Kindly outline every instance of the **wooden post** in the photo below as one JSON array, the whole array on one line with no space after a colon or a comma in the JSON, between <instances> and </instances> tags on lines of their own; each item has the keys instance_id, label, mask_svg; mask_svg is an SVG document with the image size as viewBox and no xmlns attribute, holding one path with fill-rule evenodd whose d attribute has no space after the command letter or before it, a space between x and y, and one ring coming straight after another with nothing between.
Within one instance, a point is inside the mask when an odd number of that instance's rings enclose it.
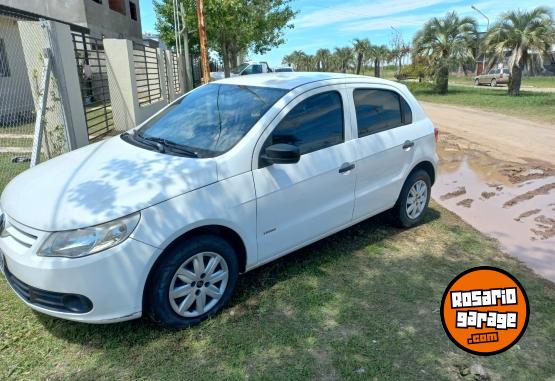
<instances>
[{"instance_id":1,"label":"wooden post","mask_svg":"<svg viewBox=\"0 0 555 381\"><path fill-rule=\"evenodd\" d=\"M202 81L206 84L210 81L210 71L209 66L207 46L206 33L206 29L204 17L204 9L203 0L197 0L197 13L199 33L201 56Z\"/></svg>"}]
</instances>

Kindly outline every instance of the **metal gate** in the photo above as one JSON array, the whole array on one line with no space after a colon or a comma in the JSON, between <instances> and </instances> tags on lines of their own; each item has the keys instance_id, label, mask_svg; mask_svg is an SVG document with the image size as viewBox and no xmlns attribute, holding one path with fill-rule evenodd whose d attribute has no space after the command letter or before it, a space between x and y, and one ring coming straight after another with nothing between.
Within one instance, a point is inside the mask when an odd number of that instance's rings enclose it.
<instances>
[{"instance_id":1,"label":"metal gate","mask_svg":"<svg viewBox=\"0 0 555 381\"><path fill-rule=\"evenodd\" d=\"M80 80L80 86L88 133L90 142L100 138L114 130L114 124L108 82L108 76L106 66L106 59L102 40L82 33L72 33L72 38L74 47L76 62Z\"/></svg>"}]
</instances>

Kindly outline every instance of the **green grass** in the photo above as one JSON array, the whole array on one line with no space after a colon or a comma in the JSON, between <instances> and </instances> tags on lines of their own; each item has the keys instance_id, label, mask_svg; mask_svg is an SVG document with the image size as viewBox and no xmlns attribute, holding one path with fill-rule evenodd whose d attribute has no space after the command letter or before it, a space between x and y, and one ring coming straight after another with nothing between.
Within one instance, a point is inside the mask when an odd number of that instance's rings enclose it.
<instances>
[{"instance_id":1,"label":"green grass","mask_svg":"<svg viewBox=\"0 0 555 381\"><path fill-rule=\"evenodd\" d=\"M406 84L417 98L422 101L471 107L477 108L509 115L512 115L550 123L555 123L555 93L547 93L522 91L520 97L509 97L505 91L496 90L485 87L470 88L450 84L448 94L444 95L434 94L427 83L423 83L407 82Z\"/></svg>"},{"instance_id":2,"label":"green grass","mask_svg":"<svg viewBox=\"0 0 555 381\"><path fill-rule=\"evenodd\" d=\"M24 157L30 157L30 154L26 153L22 154L12 153L0 153L0 194L9 181L19 174L25 170L29 168L29 162L21 163L11 163L12 158L19 156Z\"/></svg>"},{"instance_id":3,"label":"green grass","mask_svg":"<svg viewBox=\"0 0 555 381\"><path fill-rule=\"evenodd\" d=\"M161 329L144 320L101 326L79 324L51 318L31 311L9 289L3 278L0 283L0 379L179 379L202 380L225 379L288 380L322 379L383 380L416 379L474 379L472 375L462 378L473 365L480 364L492 379L531 380L547 379L555 374L555 318L555 285L538 277L519 262L502 254L495 244L451 213L434 204L426 216L427 223L410 230L400 230L385 224L383 216L364 222L241 277L231 305L216 317L190 329L175 331ZM503 354L487 357L477 357L464 352L451 343L442 329L439 312L442 293L451 279L464 270L479 265L496 265L513 273L525 287L531 303L531 317L527 332L516 346Z\"/></svg>"}]
</instances>

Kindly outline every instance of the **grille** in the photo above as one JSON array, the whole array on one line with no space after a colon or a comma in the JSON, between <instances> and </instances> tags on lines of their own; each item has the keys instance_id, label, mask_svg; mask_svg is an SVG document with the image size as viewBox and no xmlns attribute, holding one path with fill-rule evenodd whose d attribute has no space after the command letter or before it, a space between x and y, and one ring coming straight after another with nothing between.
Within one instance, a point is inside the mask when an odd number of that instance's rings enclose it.
<instances>
[{"instance_id":1,"label":"grille","mask_svg":"<svg viewBox=\"0 0 555 381\"><path fill-rule=\"evenodd\" d=\"M37 239L37 237L22 230L16 227L8 222L5 227L2 233L2 237L9 236L25 247L30 248L34 243Z\"/></svg>"}]
</instances>

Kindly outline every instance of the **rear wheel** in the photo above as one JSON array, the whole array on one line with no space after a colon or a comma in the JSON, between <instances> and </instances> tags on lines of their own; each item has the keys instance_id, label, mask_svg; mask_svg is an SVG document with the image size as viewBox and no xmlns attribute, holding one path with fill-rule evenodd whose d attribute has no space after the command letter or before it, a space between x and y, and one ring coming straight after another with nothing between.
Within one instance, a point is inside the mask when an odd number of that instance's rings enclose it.
<instances>
[{"instance_id":1,"label":"rear wheel","mask_svg":"<svg viewBox=\"0 0 555 381\"><path fill-rule=\"evenodd\" d=\"M147 287L147 309L152 320L165 326L173 328L182 328L197 324L203 320L218 313L229 301L235 288L238 276L238 265L236 253L231 245L220 237L211 235L203 235L183 241L167 252L155 268Z\"/></svg>"},{"instance_id":2,"label":"rear wheel","mask_svg":"<svg viewBox=\"0 0 555 381\"><path fill-rule=\"evenodd\" d=\"M393 210L394 215L396 219L397 224L402 227L411 227L417 224L421 221L425 211L428 206L431 193L431 179L427 172L423 170L416 170L408 177L402 189L396 205Z\"/></svg>"},{"instance_id":3,"label":"rear wheel","mask_svg":"<svg viewBox=\"0 0 555 381\"><path fill-rule=\"evenodd\" d=\"M496 87L497 85L497 80L495 79L494 78L491 82L491 87Z\"/></svg>"}]
</instances>

